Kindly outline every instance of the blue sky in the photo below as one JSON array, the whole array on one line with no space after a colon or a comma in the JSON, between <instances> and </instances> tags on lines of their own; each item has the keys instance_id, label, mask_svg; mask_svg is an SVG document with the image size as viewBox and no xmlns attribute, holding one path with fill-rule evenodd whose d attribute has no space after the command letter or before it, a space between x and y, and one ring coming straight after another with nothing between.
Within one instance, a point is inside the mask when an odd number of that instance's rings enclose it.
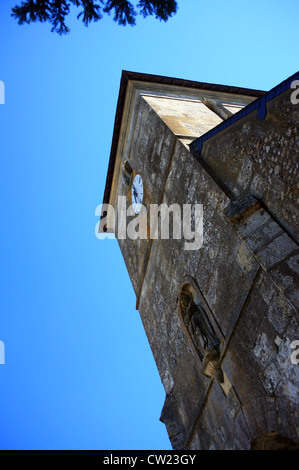
<instances>
[{"instance_id":1,"label":"blue sky","mask_svg":"<svg viewBox=\"0 0 299 470\"><path fill-rule=\"evenodd\" d=\"M297 0L222 1L180 0L178 13L165 24L151 18L137 20L137 26L122 28L108 17L86 28L72 16L68 21L72 33L64 37L51 33L49 24L19 25L9 14L16 1L2 0L0 4L0 79L5 83L5 104L0 106L0 126L1 294L0 339L5 344L5 364L0 366L0 449L171 449L165 427L159 420L165 394L137 311L134 293L116 240L98 240L95 235L95 209L102 201L108 164L121 71L128 70L220 84L269 90L298 70L298 28L299 4Z\"/></svg>"}]
</instances>

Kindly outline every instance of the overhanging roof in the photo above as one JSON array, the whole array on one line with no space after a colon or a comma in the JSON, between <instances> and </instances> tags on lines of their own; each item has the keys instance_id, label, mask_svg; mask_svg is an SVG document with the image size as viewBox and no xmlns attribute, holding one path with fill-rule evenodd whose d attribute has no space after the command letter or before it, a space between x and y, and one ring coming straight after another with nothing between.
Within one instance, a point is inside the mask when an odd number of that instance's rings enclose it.
<instances>
[{"instance_id":1,"label":"overhanging roof","mask_svg":"<svg viewBox=\"0 0 299 470\"><path fill-rule=\"evenodd\" d=\"M116 112L114 126L111 149L105 188L104 192L103 203L109 203L110 193L115 163L118 142L124 106L127 87L130 80L134 81L151 83L193 89L240 95L259 98L265 94L264 91L245 88L200 82L155 75L139 73L127 71L122 71L119 93Z\"/></svg>"},{"instance_id":2,"label":"overhanging roof","mask_svg":"<svg viewBox=\"0 0 299 470\"><path fill-rule=\"evenodd\" d=\"M199 157L204 143L204 142L230 126L239 120L256 110L257 112L258 118L262 120L265 119L267 112L266 104L270 101L275 98L289 89L291 85L295 80L299 80L299 71L279 84L268 92L265 93L261 96L238 112L221 123L194 141L189 145L191 153L195 156Z\"/></svg>"}]
</instances>

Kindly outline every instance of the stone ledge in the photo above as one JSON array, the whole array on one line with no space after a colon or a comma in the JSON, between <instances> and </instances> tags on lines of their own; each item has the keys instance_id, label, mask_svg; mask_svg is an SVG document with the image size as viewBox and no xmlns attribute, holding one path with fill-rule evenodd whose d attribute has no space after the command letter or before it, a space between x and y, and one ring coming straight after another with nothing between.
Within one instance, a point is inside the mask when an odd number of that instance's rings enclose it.
<instances>
[{"instance_id":1,"label":"stone ledge","mask_svg":"<svg viewBox=\"0 0 299 470\"><path fill-rule=\"evenodd\" d=\"M261 208L261 206L258 200L252 196L248 195L241 199L231 202L224 212L226 216L230 221L234 225L239 222L243 219L246 218Z\"/></svg>"}]
</instances>

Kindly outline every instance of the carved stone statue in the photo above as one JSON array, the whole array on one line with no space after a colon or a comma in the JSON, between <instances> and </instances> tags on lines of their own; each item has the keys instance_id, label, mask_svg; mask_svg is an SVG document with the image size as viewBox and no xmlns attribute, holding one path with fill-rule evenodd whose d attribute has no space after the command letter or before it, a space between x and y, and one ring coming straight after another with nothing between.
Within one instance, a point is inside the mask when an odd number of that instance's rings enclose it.
<instances>
[{"instance_id":1,"label":"carved stone statue","mask_svg":"<svg viewBox=\"0 0 299 470\"><path fill-rule=\"evenodd\" d=\"M182 318L200 358L203 365L203 374L210 378L215 377L219 383L223 383L224 379L223 373L220 366L220 341L208 319L204 309L190 284L190 289L185 286L180 295L180 307Z\"/></svg>"}]
</instances>

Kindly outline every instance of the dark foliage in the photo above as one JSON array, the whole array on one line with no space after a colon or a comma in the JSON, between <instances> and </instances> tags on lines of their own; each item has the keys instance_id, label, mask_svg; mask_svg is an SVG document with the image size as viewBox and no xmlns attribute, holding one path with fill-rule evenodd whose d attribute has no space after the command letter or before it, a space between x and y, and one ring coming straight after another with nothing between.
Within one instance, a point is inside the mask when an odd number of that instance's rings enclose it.
<instances>
[{"instance_id":1,"label":"dark foliage","mask_svg":"<svg viewBox=\"0 0 299 470\"><path fill-rule=\"evenodd\" d=\"M108 14L113 13L113 20L120 25L135 25L137 13L140 13L143 17L152 16L160 20L167 21L177 10L177 2L174 0L140 0L136 6L127 0L27 0L21 2L20 6L15 6L12 10L12 17L18 20L18 24L29 24L36 21L43 22L50 22L52 26L51 32L56 32L60 35L66 34L70 31L65 23L65 19L69 12L72 5L81 8L77 18L81 18L85 26L88 26L91 22L100 20L104 14Z\"/></svg>"}]
</instances>

